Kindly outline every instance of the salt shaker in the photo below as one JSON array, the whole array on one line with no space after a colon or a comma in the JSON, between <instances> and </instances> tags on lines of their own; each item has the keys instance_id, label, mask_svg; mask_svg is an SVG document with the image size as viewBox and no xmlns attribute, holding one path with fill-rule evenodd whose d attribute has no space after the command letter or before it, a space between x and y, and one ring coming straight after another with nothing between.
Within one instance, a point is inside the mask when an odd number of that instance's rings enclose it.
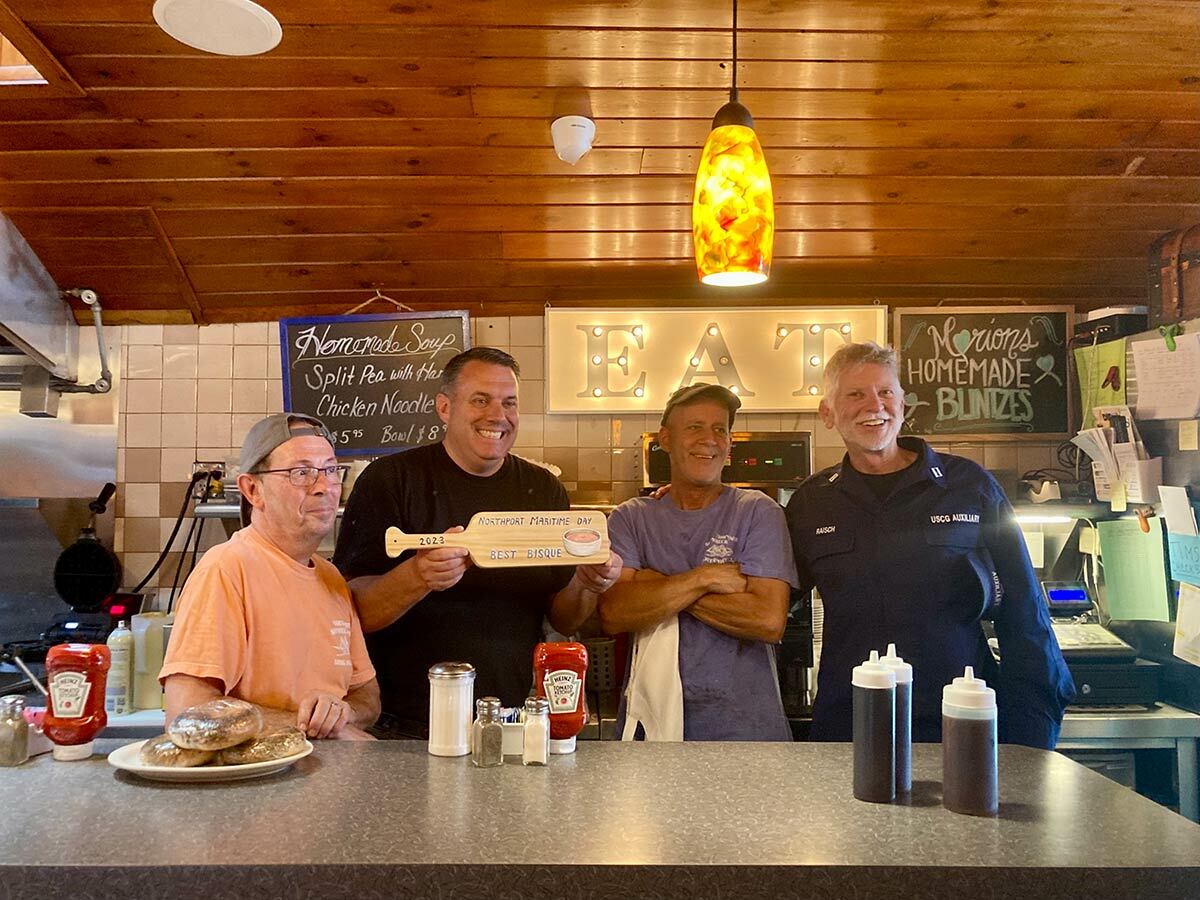
<instances>
[{"instance_id":1,"label":"salt shaker","mask_svg":"<svg viewBox=\"0 0 1200 900\"><path fill-rule=\"evenodd\" d=\"M972 667L967 666L963 675L944 687L942 708L943 786L943 806L952 811L975 816L994 816L998 812L997 713L995 690L987 687L985 680L975 678Z\"/></svg>"},{"instance_id":2,"label":"salt shaker","mask_svg":"<svg viewBox=\"0 0 1200 900\"><path fill-rule=\"evenodd\" d=\"M892 670L895 674L896 682L895 741L896 751L896 794L906 794L912 792L912 759L911 723L913 670L911 665L898 656L894 642L887 645L887 654L879 659L880 663Z\"/></svg>"},{"instance_id":3,"label":"salt shaker","mask_svg":"<svg viewBox=\"0 0 1200 900\"><path fill-rule=\"evenodd\" d=\"M22 765L28 758L28 724L24 717L25 699L19 696L0 697L0 766L8 767Z\"/></svg>"},{"instance_id":4,"label":"salt shaker","mask_svg":"<svg viewBox=\"0 0 1200 900\"><path fill-rule=\"evenodd\" d=\"M548 764L550 736L549 712L550 708L548 700L541 698L531 698L526 701L524 709L525 714L522 761L525 766Z\"/></svg>"},{"instance_id":5,"label":"salt shaker","mask_svg":"<svg viewBox=\"0 0 1200 900\"><path fill-rule=\"evenodd\" d=\"M500 720L501 701L495 697L485 697L476 701L476 709L477 717L473 725L472 744L472 762L479 767L500 766L503 762L503 726Z\"/></svg>"},{"instance_id":6,"label":"salt shaker","mask_svg":"<svg viewBox=\"0 0 1200 900\"><path fill-rule=\"evenodd\" d=\"M879 662L878 650L871 650L870 659L853 668L852 679L853 794L856 799L873 802L889 803L895 800L895 711L896 681L894 672Z\"/></svg>"},{"instance_id":7,"label":"salt shaker","mask_svg":"<svg viewBox=\"0 0 1200 900\"><path fill-rule=\"evenodd\" d=\"M460 662L443 662L433 666L427 671L430 684L429 727L428 752L432 755L447 757L465 756L470 752L471 732L471 712L475 671L471 664Z\"/></svg>"}]
</instances>

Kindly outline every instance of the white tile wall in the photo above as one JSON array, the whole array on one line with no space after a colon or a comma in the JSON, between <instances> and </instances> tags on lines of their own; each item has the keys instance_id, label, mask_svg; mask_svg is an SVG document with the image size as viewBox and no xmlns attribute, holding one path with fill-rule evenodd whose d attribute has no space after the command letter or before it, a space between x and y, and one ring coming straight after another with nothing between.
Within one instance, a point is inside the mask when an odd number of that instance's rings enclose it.
<instances>
[{"instance_id":1,"label":"white tile wall","mask_svg":"<svg viewBox=\"0 0 1200 900\"><path fill-rule=\"evenodd\" d=\"M540 316L526 316L522 317L509 317L509 343L512 348L527 347L535 347L541 349L544 345L544 318Z\"/></svg>"},{"instance_id":2,"label":"white tile wall","mask_svg":"<svg viewBox=\"0 0 1200 900\"><path fill-rule=\"evenodd\" d=\"M232 413L232 381L226 378L218 379L201 378L196 383L196 411L200 413Z\"/></svg>"},{"instance_id":3,"label":"white tile wall","mask_svg":"<svg viewBox=\"0 0 1200 900\"><path fill-rule=\"evenodd\" d=\"M265 379L267 375L267 347L259 345L254 346L234 346L233 351L233 378L238 379Z\"/></svg>"},{"instance_id":4,"label":"white tile wall","mask_svg":"<svg viewBox=\"0 0 1200 900\"><path fill-rule=\"evenodd\" d=\"M130 413L141 413L160 412L162 408L162 381L157 379L128 379L126 385L125 410Z\"/></svg>"},{"instance_id":5,"label":"white tile wall","mask_svg":"<svg viewBox=\"0 0 1200 900\"><path fill-rule=\"evenodd\" d=\"M163 371L163 354L161 345L128 346L128 354L125 371L125 377L129 379L142 378L161 378Z\"/></svg>"},{"instance_id":6,"label":"white tile wall","mask_svg":"<svg viewBox=\"0 0 1200 900\"><path fill-rule=\"evenodd\" d=\"M202 345L206 344L219 345L232 345L234 341L234 324L222 324L220 325L210 325L199 329L198 338L198 343Z\"/></svg>"},{"instance_id":7,"label":"white tile wall","mask_svg":"<svg viewBox=\"0 0 1200 900\"><path fill-rule=\"evenodd\" d=\"M124 427L124 440L119 442L119 446L138 448L153 448L160 447L162 439L161 422L161 414L128 414L122 416Z\"/></svg>"},{"instance_id":8,"label":"white tile wall","mask_svg":"<svg viewBox=\"0 0 1200 900\"><path fill-rule=\"evenodd\" d=\"M510 346L510 338L509 317L480 317L473 319L474 345L490 346L506 349Z\"/></svg>"},{"instance_id":9,"label":"white tile wall","mask_svg":"<svg viewBox=\"0 0 1200 900\"><path fill-rule=\"evenodd\" d=\"M159 513L160 485L153 483L127 483L124 488L125 495L124 508L125 517L158 517Z\"/></svg>"},{"instance_id":10,"label":"white tile wall","mask_svg":"<svg viewBox=\"0 0 1200 900\"><path fill-rule=\"evenodd\" d=\"M163 346L163 377L170 378L196 379L198 370L198 347L194 344L176 344Z\"/></svg>"},{"instance_id":11,"label":"white tile wall","mask_svg":"<svg viewBox=\"0 0 1200 900\"><path fill-rule=\"evenodd\" d=\"M233 364L233 352L234 348L230 345L207 345L202 343L198 349L198 377L202 379L211 378L228 379L232 378Z\"/></svg>"},{"instance_id":12,"label":"white tile wall","mask_svg":"<svg viewBox=\"0 0 1200 900\"><path fill-rule=\"evenodd\" d=\"M163 379L162 384L162 412L168 412L193 413L197 412L197 390L198 380L193 379Z\"/></svg>"}]
</instances>

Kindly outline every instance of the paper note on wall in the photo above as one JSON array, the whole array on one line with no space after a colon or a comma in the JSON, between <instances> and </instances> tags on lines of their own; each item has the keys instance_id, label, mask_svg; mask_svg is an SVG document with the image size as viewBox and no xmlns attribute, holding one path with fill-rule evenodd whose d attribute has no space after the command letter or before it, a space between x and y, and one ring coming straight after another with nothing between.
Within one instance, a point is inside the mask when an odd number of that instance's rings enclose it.
<instances>
[{"instance_id":1,"label":"paper note on wall","mask_svg":"<svg viewBox=\"0 0 1200 900\"><path fill-rule=\"evenodd\" d=\"M1200 586L1200 536L1168 533L1168 552L1171 577L1175 580Z\"/></svg>"},{"instance_id":2,"label":"paper note on wall","mask_svg":"<svg viewBox=\"0 0 1200 900\"><path fill-rule=\"evenodd\" d=\"M1164 548L1164 523L1160 517L1148 519L1149 533L1142 532L1137 519L1124 519L1100 522L1097 526L1100 542L1104 576L1103 594L1110 618L1121 620L1140 620L1169 621L1168 588Z\"/></svg>"},{"instance_id":3,"label":"paper note on wall","mask_svg":"<svg viewBox=\"0 0 1200 900\"><path fill-rule=\"evenodd\" d=\"M1195 535L1199 533L1195 514L1191 504L1187 487L1160 485L1159 493L1163 508L1163 514L1167 524L1168 532L1187 535Z\"/></svg>"},{"instance_id":4,"label":"paper note on wall","mask_svg":"<svg viewBox=\"0 0 1200 900\"><path fill-rule=\"evenodd\" d=\"M1194 451L1200 449L1200 423L1195 419L1187 419L1179 421L1179 451Z\"/></svg>"},{"instance_id":5,"label":"paper note on wall","mask_svg":"<svg viewBox=\"0 0 1200 900\"><path fill-rule=\"evenodd\" d=\"M1143 419L1168 419L1195 418L1200 411L1200 334L1193 333L1176 336L1176 350L1169 350L1164 341L1158 339L1134 342L1132 346L1137 384L1136 415Z\"/></svg>"},{"instance_id":6,"label":"paper note on wall","mask_svg":"<svg viewBox=\"0 0 1200 900\"><path fill-rule=\"evenodd\" d=\"M1173 650L1174 655L1195 665L1200 666L1200 589L1189 584L1182 584L1180 590Z\"/></svg>"},{"instance_id":7,"label":"paper note on wall","mask_svg":"<svg viewBox=\"0 0 1200 900\"><path fill-rule=\"evenodd\" d=\"M1126 342L1124 338L1092 346L1080 347L1074 353L1080 396L1080 409L1088 410L1097 405L1124 404L1126 396L1125 385Z\"/></svg>"}]
</instances>

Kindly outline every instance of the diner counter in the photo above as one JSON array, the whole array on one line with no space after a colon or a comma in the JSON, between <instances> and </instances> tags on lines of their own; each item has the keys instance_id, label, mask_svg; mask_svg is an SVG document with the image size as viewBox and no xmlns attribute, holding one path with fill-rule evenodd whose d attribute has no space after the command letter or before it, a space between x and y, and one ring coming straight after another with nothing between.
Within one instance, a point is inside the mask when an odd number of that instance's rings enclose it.
<instances>
[{"instance_id":1,"label":"diner counter","mask_svg":"<svg viewBox=\"0 0 1200 900\"><path fill-rule=\"evenodd\" d=\"M498 769L476 770L467 759L436 759L414 742L321 743L312 755L280 774L254 780L209 784L159 784L110 768L101 754L81 763L55 762L45 755L0 776L0 897L70 896L216 898L290 895L331 897L488 896L819 897L875 896L1064 898L1081 896L1181 898L1194 895L1200 872L1200 827L1056 753L1017 747L1000 748L1001 810L996 820L955 815L940 807L940 746L914 747L914 795L907 805L873 805L852 799L850 747L837 744L666 744L588 743L545 768L525 768L511 760ZM121 741L98 741L98 754L121 746Z\"/></svg>"}]
</instances>

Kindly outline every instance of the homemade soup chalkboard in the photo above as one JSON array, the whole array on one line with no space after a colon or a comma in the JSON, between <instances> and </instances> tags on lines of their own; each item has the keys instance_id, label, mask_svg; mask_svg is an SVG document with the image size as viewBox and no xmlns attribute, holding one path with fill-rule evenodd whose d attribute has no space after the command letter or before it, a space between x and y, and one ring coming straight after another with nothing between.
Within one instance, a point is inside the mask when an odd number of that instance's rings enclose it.
<instances>
[{"instance_id":1,"label":"homemade soup chalkboard","mask_svg":"<svg viewBox=\"0 0 1200 900\"><path fill-rule=\"evenodd\" d=\"M1068 432L1067 345L1073 310L1069 307L938 307L896 310L893 335L900 358L900 381L904 389L906 430L913 434L988 437L1015 435L1065 436Z\"/></svg>"},{"instance_id":2,"label":"homemade soup chalkboard","mask_svg":"<svg viewBox=\"0 0 1200 900\"><path fill-rule=\"evenodd\" d=\"M461 310L440 312L294 318L280 320L281 359L285 410L318 416L333 432L337 456L381 455L437 441L443 437L442 424L435 410L435 397L444 366L455 355L469 346L468 312Z\"/></svg>"}]
</instances>

